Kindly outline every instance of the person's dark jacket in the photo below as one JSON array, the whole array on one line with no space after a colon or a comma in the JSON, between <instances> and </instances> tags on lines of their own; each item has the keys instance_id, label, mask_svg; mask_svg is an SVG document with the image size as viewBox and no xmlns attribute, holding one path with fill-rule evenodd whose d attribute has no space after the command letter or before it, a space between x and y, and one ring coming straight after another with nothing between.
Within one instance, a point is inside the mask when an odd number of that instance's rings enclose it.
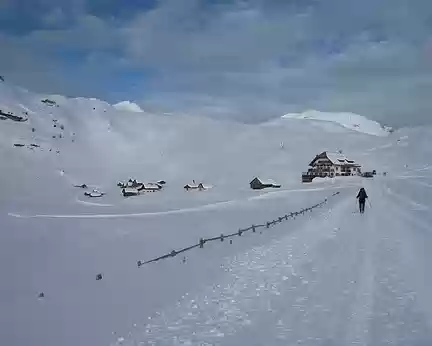
<instances>
[{"instance_id":1,"label":"person's dark jacket","mask_svg":"<svg viewBox=\"0 0 432 346\"><path fill-rule=\"evenodd\" d=\"M362 201L364 202L368 197L364 188L361 188L357 196L357 198L360 200L358 201Z\"/></svg>"}]
</instances>

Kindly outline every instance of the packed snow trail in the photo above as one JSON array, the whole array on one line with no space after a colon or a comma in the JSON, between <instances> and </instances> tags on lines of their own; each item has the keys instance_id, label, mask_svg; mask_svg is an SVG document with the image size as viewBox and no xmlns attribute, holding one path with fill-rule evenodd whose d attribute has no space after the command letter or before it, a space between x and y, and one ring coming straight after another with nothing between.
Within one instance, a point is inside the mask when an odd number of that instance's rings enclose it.
<instances>
[{"instance_id":1,"label":"packed snow trail","mask_svg":"<svg viewBox=\"0 0 432 346\"><path fill-rule=\"evenodd\" d=\"M224 279L193 297L186 298L175 307L159 312L149 319L143 331L136 332L126 339L120 338L116 345L317 345L425 345L432 339L431 314L416 299L416 280L411 279L413 272L407 267L406 262L415 268L425 268L405 246L415 246L420 244L409 240L413 235L410 231L411 219L394 220L387 212L393 209L385 190L371 183L368 192L373 201L373 209L368 208L364 215L353 213L355 199L349 195L332 210L323 211L293 233L273 241L270 245L256 247L227 261L224 266L226 273ZM425 293L421 298L428 299Z\"/></svg>"}]
</instances>

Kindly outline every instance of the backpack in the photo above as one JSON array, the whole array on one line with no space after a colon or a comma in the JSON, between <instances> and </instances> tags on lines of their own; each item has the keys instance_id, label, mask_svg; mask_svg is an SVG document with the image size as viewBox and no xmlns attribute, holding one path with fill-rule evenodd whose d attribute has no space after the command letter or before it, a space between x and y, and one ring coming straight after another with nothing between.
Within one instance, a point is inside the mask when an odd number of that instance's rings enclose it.
<instances>
[{"instance_id":1,"label":"backpack","mask_svg":"<svg viewBox=\"0 0 432 346\"><path fill-rule=\"evenodd\" d=\"M357 197L361 200L365 200L368 197L364 188L361 188L359 192Z\"/></svg>"}]
</instances>

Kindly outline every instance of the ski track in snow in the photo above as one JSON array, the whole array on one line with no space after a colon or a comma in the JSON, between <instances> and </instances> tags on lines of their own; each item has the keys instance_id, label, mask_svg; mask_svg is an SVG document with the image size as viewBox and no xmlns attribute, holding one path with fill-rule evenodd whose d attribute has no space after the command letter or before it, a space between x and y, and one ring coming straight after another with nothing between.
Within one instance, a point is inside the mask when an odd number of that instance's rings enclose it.
<instances>
[{"instance_id":1,"label":"ski track in snow","mask_svg":"<svg viewBox=\"0 0 432 346\"><path fill-rule=\"evenodd\" d=\"M172 310L156 313L155 318L151 317L142 335L135 336L133 340L120 343L124 345L138 345L140 341L145 341L144 345L177 345L181 344L200 345L213 345L232 337L243 328L248 328L249 333L255 319L260 319L261 314L268 315L272 314L282 299L286 300L285 296L281 297L282 292L292 285L293 297L305 290L309 284L308 280L297 271L297 265L305 262L309 267L312 263L308 259L309 251L313 251L313 243L306 244L300 239L290 237L294 244L287 244L282 240L275 241L269 246L260 246L234 258L224 265L228 276L227 281L208 288L206 292L192 299L185 298ZM313 233L309 240L316 242L324 236L331 237L332 233L319 235L319 227L320 221L315 221L315 227L308 228ZM302 311L301 304L304 298L295 298L294 306Z\"/></svg>"},{"instance_id":2,"label":"ski track in snow","mask_svg":"<svg viewBox=\"0 0 432 346\"><path fill-rule=\"evenodd\" d=\"M411 181L411 179L432 179L431 177L427 176L411 175L405 175L401 176L398 176L394 178L401 180L406 180Z\"/></svg>"},{"instance_id":3,"label":"ski track in snow","mask_svg":"<svg viewBox=\"0 0 432 346\"><path fill-rule=\"evenodd\" d=\"M351 214L352 197L346 198L332 209L322 211L294 233L284 236L268 245L256 247L227 261L224 265L225 279L194 295L184 295L175 307L157 312L148 318L146 325L137 328L127 336L116 341L111 345L239 345L247 341L247 345L401 345L428 345L427 340L432 340L431 316L426 315L416 300L416 293L412 282L405 280L404 237L409 236L410 225L418 222L395 202L394 197L385 185L376 189L373 209L368 208L365 215ZM393 218L389 210L397 207L403 214L403 223ZM416 227L426 228L426 224L420 223Z\"/></svg>"},{"instance_id":4,"label":"ski track in snow","mask_svg":"<svg viewBox=\"0 0 432 346\"><path fill-rule=\"evenodd\" d=\"M74 219L87 219L120 218L148 217L187 213L196 212L215 209L235 203L235 201L225 201L212 204L196 207L180 209L166 211L154 212L133 213L115 214L75 214L77 215L67 214L63 215L59 214L46 214L28 215L24 215L16 213L8 213L9 216L19 218L31 218Z\"/></svg>"},{"instance_id":5,"label":"ski track in snow","mask_svg":"<svg viewBox=\"0 0 432 346\"><path fill-rule=\"evenodd\" d=\"M77 197L75 201L80 204L81 204L89 206L104 207L111 207L115 206L113 204L109 204L97 203L86 201L81 200Z\"/></svg>"},{"instance_id":6,"label":"ski track in snow","mask_svg":"<svg viewBox=\"0 0 432 346\"><path fill-rule=\"evenodd\" d=\"M19 108L20 107L25 111L30 114L34 114L36 113L25 106L21 104L18 104Z\"/></svg>"},{"instance_id":7,"label":"ski track in snow","mask_svg":"<svg viewBox=\"0 0 432 346\"><path fill-rule=\"evenodd\" d=\"M421 172L430 171L432 167L429 165L424 165L423 167L414 169L408 169L405 173L405 177L406 175L407 174L408 174L416 172Z\"/></svg>"},{"instance_id":8,"label":"ski track in snow","mask_svg":"<svg viewBox=\"0 0 432 346\"><path fill-rule=\"evenodd\" d=\"M425 183L420 181L416 181L412 183L423 186L428 188L432 188L432 184Z\"/></svg>"},{"instance_id":9,"label":"ski track in snow","mask_svg":"<svg viewBox=\"0 0 432 346\"><path fill-rule=\"evenodd\" d=\"M404 196L394 192L391 188L386 185L386 192L394 198L401 202L403 204L408 205L414 210L426 211L429 210L429 207L423 204L414 201L406 196Z\"/></svg>"},{"instance_id":10,"label":"ski track in snow","mask_svg":"<svg viewBox=\"0 0 432 346\"><path fill-rule=\"evenodd\" d=\"M226 207L237 206L242 203L257 200L271 198L279 198L287 193L323 191L353 187L354 185L349 184L342 187L341 185L333 186L328 186L316 188L299 189L291 190L286 190L274 192L269 192L265 194L257 196L253 196L246 199L225 201L188 208L164 211L136 213L112 214L77 214L73 215L61 214L47 214L27 215L20 213L9 212L7 216L18 218L29 218L74 219L91 219L114 218L122 218L145 217L160 216L167 215L188 213L204 211L222 208ZM112 206L107 204L102 206ZM87 202L79 201L85 203Z\"/></svg>"}]
</instances>

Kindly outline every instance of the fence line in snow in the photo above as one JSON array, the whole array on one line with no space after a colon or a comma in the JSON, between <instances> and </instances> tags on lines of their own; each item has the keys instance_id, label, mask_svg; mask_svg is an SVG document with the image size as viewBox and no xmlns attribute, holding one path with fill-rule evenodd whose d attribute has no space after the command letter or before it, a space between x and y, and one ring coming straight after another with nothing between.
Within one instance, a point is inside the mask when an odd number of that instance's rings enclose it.
<instances>
[{"instance_id":1,"label":"fence line in snow","mask_svg":"<svg viewBox=\"0 0 432 346\"><path fill-rule=\"evenodd\" d=\"M145 261L138 261L137 263L138 267L165 259L174 257L180 254L198 247L203 248L205 243L213 241L219 241L223 242L225 239L230 238L237 236L242 236L242 234L251 231L255 233L258 228L264 228L268 229L271 226L275 225L284 221L288 221L289 218L294 218L299 215L303 215L307 212L310 212L315 209L324 205L328 200L326 197L325 200L319 203L307 208L305 208L297 212L292 212L279 217L274 220L265 222L264 224L253 225L244 229L240 229L233 233L225 235L223 234L210 238L200 238L198 243L182 249L178 250L173 250L169 253L162 256ZM331 197L341 194L340 192L336 192L331 195Z\"/></svg>"}]
</instances>

